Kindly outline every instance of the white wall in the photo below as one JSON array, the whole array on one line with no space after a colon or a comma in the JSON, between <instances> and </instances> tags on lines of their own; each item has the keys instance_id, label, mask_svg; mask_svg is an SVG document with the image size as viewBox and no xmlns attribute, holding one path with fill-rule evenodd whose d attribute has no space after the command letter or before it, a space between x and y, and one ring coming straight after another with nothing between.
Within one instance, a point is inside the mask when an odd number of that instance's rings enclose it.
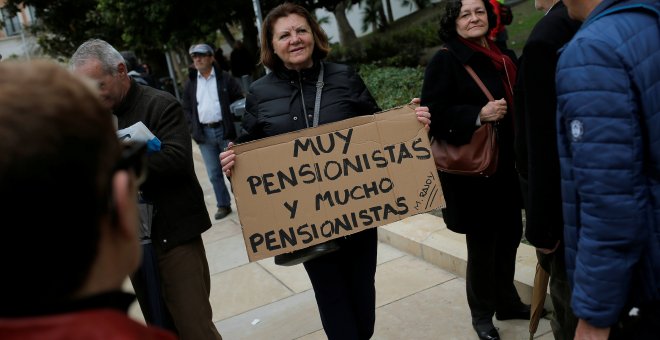
<instances>
[{"instance_id":1,"label":"white wall","mask_svg":"<svg viewBox=\"0 0 660 340\"><path fill-rule=\"evenodd\" d=\"M353 29L358 37L371 32L371 28L370 26L367 32L362 32L362 19L364 8L358 5L354 5L347 10L347 17ZM330 23L321 25L327 34L331 42L335 43L339 42L339 35L334 14L323 9L316 10L317 19L318 18L328 17ZM391 0L393 16L395 20L411 13L417 11L417 7L413 4L412 9L408 6L402 6L400 0ZM383 6L386 8L384 3Z\"/></svg>"},{"instance_id":2,"label":"white wall","mask_svg":"<svg viewBox=\"0 0 660 340\"><path fill-rule=\"evenodd\" d=\"M32 15L34 12L33 8L21 8L21 12L17 14L20 23L23 27L23 33L10 36L6 36L4 29L0 29L3 32L0 35L0 53L3 59L15 58L22 59L30 59L37 54L40 54L40 49L34 37L29 33L26 27L31 25L33 19ZM6 1L0 0L0 7L3 7Z\"/></svg>"},{"instance_id":3,"label":"white wall","mask_svg":"<svg viewBox=\"0 0 660 340\"><path fill-rule=\"evenodd\" d=\"M40 50L35 38L31 36L25 36L25 45L20 35L6 38L0 39L0 54L2 55L2 59L5 60L11 57L17 57L20 59L25 60L29 58L33 58L37 55L40 54Z\"/></svg>"}]
</instances>

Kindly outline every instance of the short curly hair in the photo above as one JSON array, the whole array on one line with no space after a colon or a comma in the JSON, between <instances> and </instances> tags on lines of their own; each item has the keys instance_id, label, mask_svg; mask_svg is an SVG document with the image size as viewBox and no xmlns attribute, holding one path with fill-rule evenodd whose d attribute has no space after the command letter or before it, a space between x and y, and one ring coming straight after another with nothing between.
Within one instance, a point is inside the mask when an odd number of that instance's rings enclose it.
<instances>
[{"instance_id":1,"label":"short curly hair","mask_svg":"<svg viewBox=\"0 0 660 340\"><path fill-rule=\"evenodd\" d=\"M440 22L439 36L442 41L446 42L458 36L456 29L456 20L458 19L462 5L462 0L447 0L445 3L445 10ZM482 0L486 10L488 19L488 29L486 37L490 32L497 24L497 18L492 5L488 0Z\"/></svg>"}]
</instances>

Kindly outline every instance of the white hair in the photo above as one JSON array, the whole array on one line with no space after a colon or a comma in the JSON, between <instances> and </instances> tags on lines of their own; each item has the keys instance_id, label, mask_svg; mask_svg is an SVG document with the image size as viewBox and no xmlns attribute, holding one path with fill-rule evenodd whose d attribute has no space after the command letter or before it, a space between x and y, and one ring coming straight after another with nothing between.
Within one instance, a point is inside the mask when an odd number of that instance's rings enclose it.
<instances>
[{"instance_id":1,"label":"white hair","mask_svg":"<svg viewBox=\"0 0 660 340\"><path fill-rule=\"evenodd\" d=\"M115 75L118 72L117 67L120 63L126 66L126 62L120 53L111 45L105 41L100 39L90 39L79 46L78 48L71 58L69 64L72 69L74 69L85 64L90 60L98 60L101 64L103 71L107 74Z\"/></svg>"}]
</instances>

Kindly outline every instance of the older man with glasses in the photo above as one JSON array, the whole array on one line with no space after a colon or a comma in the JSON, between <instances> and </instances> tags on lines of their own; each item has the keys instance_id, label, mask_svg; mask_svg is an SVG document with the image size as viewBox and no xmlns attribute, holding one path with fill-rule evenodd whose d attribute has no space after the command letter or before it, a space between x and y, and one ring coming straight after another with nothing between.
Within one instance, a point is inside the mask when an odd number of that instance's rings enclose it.
<instances>
[{"instance_id":1,"label":"older man with glasses","mask_svg":"<svg viewBox=\"0 0 660 340\"><path fill-rule=\"evenodd\" d=\"M70 63L73 70L96 81L103 104L117 118L118 128L123 129L141 121L161 142L161 150L148 155L148 176L140 188L144 198L153 203L154 211L152 218L151 238L156 256L161 283L162 297L173 320L176 332L181 339L222 339L212 320L212 312L209 300L210 290L210 273L201 234L210 228L211 222L204 202L203 193L194 171L192 155L192 143L188 137L185 119L180 105L173 96L166 92L138 84L128 76L125 61L116 49L103 40L93 39L82 44L72 56ZM146 304L145 299L135 287L141 306Z\"/></svg>"}]
</instances>

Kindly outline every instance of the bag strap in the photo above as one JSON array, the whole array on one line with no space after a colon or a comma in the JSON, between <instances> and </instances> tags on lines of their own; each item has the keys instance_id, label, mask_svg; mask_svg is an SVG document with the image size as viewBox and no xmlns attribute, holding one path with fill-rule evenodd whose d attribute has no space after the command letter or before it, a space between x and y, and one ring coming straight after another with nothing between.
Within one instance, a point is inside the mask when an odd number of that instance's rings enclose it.
<instances>
[{"instance_id":1,"label":"bag strap","mask_svg":"<svg viewBox=\"0 0 660 340\"><path fill-rule=\"evenodd\" d=\"M324 68L322 60L320 63L320 70L316 86L317 87L315 101L313 121L313 127L318 126L319 122L319 117L321 97L322 91L324 84L323 80L324 78Z\"/></svg>"},{"instance_id":2,"label":"bag strap","mask_svg":"<svg viewBox=\"0 0 660 340\"><path fill-rule=\"evenodd\" d=\"M490 101L494 101L494 98L490 92L486 87L478 76L472 68L472 67L466 64L464 64L464 66L466 70L474 80L488 99Z\"/></svg>"},{"instance_id":3,"label":"bag strap","mask_svg":"<svg viewBox=\"0 0 660 340\"><path fill-rule=\"evenodd\" d=\"M321 100L322 90L324 86L324 66L322 60L320 63L320 69L318 77L316 84L316 91L314 111L313 122L313 127L318 126L320 114L320 104ZM302 105L306 127L309 128L309 122L307 116L307 112L303 94L302 91L302 83L300 89L301 93L301 97Z\"/></svg>"},{"instance_id":4,"label":"bag strap","mask_svg":"<svg viewBox=\"0 0 660 340\"><path fill-rule=\"evenodd\" d=\"M490 92L472 68L472 67L466 64L464 64L465 69L477 84L488 99L488 100L493 102L494 98ZM446 45L442 45L440 49L446 51L447 51L453 55L454 55L454 57L458 59L458 58L454 53L453 51L449 49ZM508 78L508 73L507 76Z\"/></svg>"}]
</instances>

